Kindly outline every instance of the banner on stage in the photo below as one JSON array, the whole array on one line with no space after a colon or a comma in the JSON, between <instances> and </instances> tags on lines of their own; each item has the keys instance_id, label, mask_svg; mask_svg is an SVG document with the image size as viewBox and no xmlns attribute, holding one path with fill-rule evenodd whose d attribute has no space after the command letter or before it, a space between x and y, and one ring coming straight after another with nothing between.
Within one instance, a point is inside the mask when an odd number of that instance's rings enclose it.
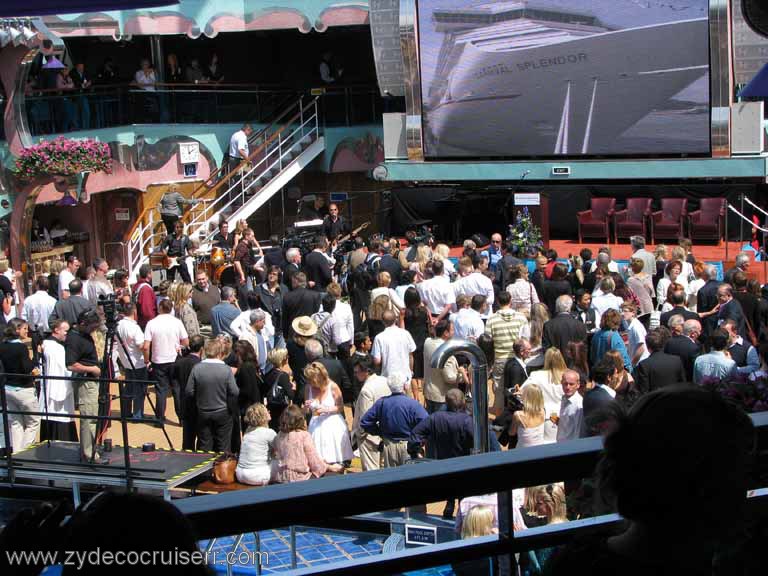
<instances>
[{"instance_id":1,"label":"banner on stage","mask_svg":"<svg viewBox=\"0 0 768 576\"><path fill-rule=\"evenodd\" d=\"M540 193L514 193L514 206L540 206Z\"/></svg>"}]
</instances>

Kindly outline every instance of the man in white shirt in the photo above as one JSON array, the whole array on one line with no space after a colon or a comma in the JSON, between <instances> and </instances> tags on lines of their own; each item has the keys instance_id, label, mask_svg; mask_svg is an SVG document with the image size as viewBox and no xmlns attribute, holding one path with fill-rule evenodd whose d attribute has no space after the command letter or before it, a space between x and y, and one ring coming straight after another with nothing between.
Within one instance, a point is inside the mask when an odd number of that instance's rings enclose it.
<instances>
[{"instance_id":1,"label":"man in white shirt","mask_svg":"<svg viewBox=\"0 0 768 576\"><path fill-rule=\"evenodd\" d=\"M227 157L227 171L230 172L236 168L242 162L247 160L249 156L249 147L248 138L252 133L252 127L248 124L244 124L241 129L237 131L231 136L229 146Z\"/></svg>"},{"instance_id":2,"label":"man in white shirt","mask_svg":"<svg viewBox=\"0 0 768 576\"><path fill-rule=\"evenodd\" d=\"M362 386L357 398L354 409L354 418L352 426L352 436L356 438L363 471L381 469L381 453L379 449L382 437L369 434L360 427L360 420L379 398L392 395L387 383L387 379L374 373L373 366L369 358L363 358L355 361L353 368L353 374L357 383Z\"/></svg>"},{"instance_id":3,"label":"man in white shirt","mask_svg":"<svg viewBox=\"0 0 768 576\"><path fill-rule=\"evenodd\" d=\"M95 274L94 278L88 282L87 291L83 293L87 299L95 305L99 305L99 297L114 294L114 289L112 285L109 281L106 276L109 270L109 264L104 258L96 258L93 263Z\"/></svg>"},{"instance_id":4,"label":"man in white shirt","mask_svg":"<svg viewBox=\"0 0 768 576\"><path fill-rule=\"evenodd\" d=\"M582 398L578 391L580 384L580 376L577 371L568 369L564 372L561 379L561 383L563 392L557 425L557 430L556 441L560 442L577 439L580 437L583 413Z\"/></svg>"},{"instance_id":5,"label":"man in white shirt","mask_svg":"<svg viewBox=\"0 0 768 576\"><path fill-rule=\"evenodd\" d=\"M70 294L69 289L69 285L71 281L75 280L77 272L80 266L80 262L77 256L70 254L66 259L66 268L62 270L59 274L58 294L60 299L64 299L68 298Z\"/></svg>"},{"instance_id":6,"label":"man in white shirt","mask_svg":"<svg viewBox=\"0 0 768 576\"><path fill-rule=\"evenodd\" d=\"M24 300L21 316L23 320L27 321L33 340L38 335L39 339L35 344L39 343L43 339L43 334L49 330L49 326L48 319L52 312L56 304L56 299L51 296L48 292L49 283L47 277L43 276L38 276L35 283L36 289L35 293Z\"/></svg>"},{"instance_id":7,"label":"man in white shirt","mask_svg":"<svg viewBox=\"0 0 768 576\"><path fill-rule=\"evenodd\" d=\"M454 293L456 297L463 294L472 297L476 295L484 295L490 309L494 302L494 289L492 280L479 271L474 269L471 258L467 257L463 257L460 261L459 266L459 272L461 277L453 284ZM482 317L487 318L487 313Z\"/></svg>"},{"instance_id":8,"label":"man in white shirt","mask_svg":"<svg viewBox=\"0 0 768 576\"><path fill-rule=\"evenodd\" d=\"M478 337L484 333L485 329L485 325L482 319L482 314L488 307L485 295L477 295L470 297L462 294L456 298L458 312L451 317L454 328L455 337L461 339L476 341Z\"/></svg>"},{"instance_id":9,"label":"man in white shirt","mask_svg":"<svg viewBox=\"0 0 768 576\"><path fill-rule=\"evenodd\" d=\"M641 322L636 318L637 308L633 302L623 302L621 305L622 316L627 326L628 338L628 352L632 365L635 366L648 355L645 344L645 339L647 331Z\"/></svg>"},{"instance_id":10,"label":"man in white shirt","mask_svg":"<svg viewBox=\"0 0 768 576\"><path fill-rule=\"evenodd\" d=\"M118 322L116 332L117 337L114 346L117 350L117 356L122 367L122 374L126 382L123 392L123 400L122 409L124 414L135 419L143 419L144 400L147 386L145 382L136 382L149 380L146 365L143 354L144 340L145 342L144 331L138 326L136 307L133 302L123 304L123 318Z\"/></svg>"},{"instance_id":11,"label":"man in white shirt","mask_svg":"<svg viewBox=\"0 0 768 576\"><path fill-rule=\"evenodd\" d=\"M147 364L151 364L154 378L156 382L156 406L157 426L163 426L165 419L166 400L169 389L173 390L174 406L180 422L183 413L180 392L176 387L172 387L172 372L175 360L182 348L188 346L188 335L181 321L171 314L174 305L168 298L158 304L158 315L147 323L144 336L145 341L143 347L144 359Z\"/></svg>"},{"instance_id":12,"label":"man in white shirt","mask_svg":"<svg viewBox=\"0 0 768 576\"><path fill-rule=\"evenodd\" d=\"M469 381L466 369L459 366L455 356L449 358L442 369L432 368L431 361L434 352L443 344L454 336L453 326L449 320L444 319L435 326L435 337L428 337L424 344L424 379L423 390L426 403L426 409L429 414L446 409L446 400L445 396L447 391Z\"/></svg>"},{"instance_id":13,"label":"man in white shirt","mask_svg":"<svg viewBox=\"0 0 768 576\"><path fill-rule=\"evenodd\" d=\"M349 358L354 336L354 318L351 306L347 303L341 300L342 289L338 283L332 282L326 288L327 292L337 300L333 311L331 314L331 336L333 348L336 348L339 359L343 360Z\"/></svg>"},{"instance_id":14,"label":"man in white shirt","mask_svg":"<svg viewBox=\"0 0 768 576\"><path fill-rule=\"evenodd\" d=\"M249 342L253 348L257 356L260 369L264 375L267 371L267 356L272 347L268 336L265 330L266 318L267 314L263 309L250 310L249 317L249 325L243 330L239 336L241 340Z\"/></svg>"},{"instance_id":15,"label":"man in white shirt","mask_svg":"<svg viewBox=\"0 0 768 576\"><path fill-rule=\"evenodd\" d=\"M595 326L599 329L602 316L607 310L612 309L619 311L624 299L618 297L613 294L615 287L615 281L610 277L604 277L600 283L600 294L593 296L591 306L595 311Z\"/></svg>"},{"instance_id":16,"label":"man in white shirt","mask_svg":"<svg viewBox=\"0 0 768 576\"><path fill-rule=\"evenodd\" d=\"M150 61L147 59L142 59L140 63L140 69L135 73L134 82L140 88L145 91L156 91L156 75L155 71L152 67Z\"/></svg>"},{"instance_id":17,"label":"man in white shirt","mask_svg":"<svg viewBox=\"0 0 768 576\"><path fill-rule=\"evenodd\" d=\"M409 332L395 325L395 315L393 311L389 310L383 313L382 318L385 329L375 337L371 354L374 364L381 367L381 376L386 377L393 373L399 373L407 375L407 382L410 383L413 371L413 354L416 349L415 342Z\"/></svg>"},{"instance_id":18,"label":"man in white shirt","mask_svg":"<svg viewBox=\"0 0 768 576\"><path fill-rule=\"evenodd\" d=\"M422 300L431 313L433 325L446 316L451 312L456 302L454 290L449 280L443 275L444 265L442 261L434 259L432 269L433 277L416 285Z\"/></svg>"}]
</instances>

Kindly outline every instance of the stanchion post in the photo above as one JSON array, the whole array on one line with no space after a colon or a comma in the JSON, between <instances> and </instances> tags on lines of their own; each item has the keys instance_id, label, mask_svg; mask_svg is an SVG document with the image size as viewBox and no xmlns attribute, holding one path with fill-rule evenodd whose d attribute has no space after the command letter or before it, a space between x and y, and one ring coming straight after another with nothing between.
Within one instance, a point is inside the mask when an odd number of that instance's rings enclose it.
<instances>
[{"instance_id":1,"label":"stanchion post","mask_svg":"<svg viewBox=\"0 0 768 576\"><path fill-rule=\"evenodd\" d=\"M6 391L4 385L0 385L0 405L2 420L5 449L5 457L9 482L13 485L14 481L13 464L12 451L13 453L12 439L11 439L8 409Z\"/></svg>"}]
</instances>

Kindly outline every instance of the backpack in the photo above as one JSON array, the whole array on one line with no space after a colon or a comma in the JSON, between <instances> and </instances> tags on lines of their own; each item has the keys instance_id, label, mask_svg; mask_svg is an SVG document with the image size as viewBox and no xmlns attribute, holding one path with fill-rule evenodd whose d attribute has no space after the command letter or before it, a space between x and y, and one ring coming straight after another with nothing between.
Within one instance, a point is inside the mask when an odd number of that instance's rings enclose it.
<instances>
[{"instance_id":1,"label":"backpack","mask_svg":"<svg viewBox=\"0 0 768 576\"><path fill-rule=\"evenodd\" d=\"M279 384L279 376L272 385L267 393L266 400L268 406L289 406L290 401L286 392Z\"/></svg>"}]
</instances>

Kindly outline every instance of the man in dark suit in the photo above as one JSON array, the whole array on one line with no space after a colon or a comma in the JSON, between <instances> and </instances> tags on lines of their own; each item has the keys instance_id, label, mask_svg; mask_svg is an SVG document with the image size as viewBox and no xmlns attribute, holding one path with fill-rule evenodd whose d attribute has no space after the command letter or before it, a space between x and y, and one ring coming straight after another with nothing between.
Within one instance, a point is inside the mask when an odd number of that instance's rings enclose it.
<instances>
[{"instance_id":1,"label":"man in dark suit","mask_svg":"<svg viewBox=\"0 0 768 576\"><path fill-rule=\"evenodd\" d=\"M264 249L264 269L267 270L272 266L276 266L283 270L284 270L287 264L284 251L280 243L278 235L272 235L269 240L272 247Z\"/></svg>"},{"instance_id":2,"label":"man in dark suit","mask_svg":"<svg viewBox=\"0 0 768 576\"><path fill-rule=\"evenodd\" d=\"M319 311L322 297L321 293L307 289L307 278L304 273L300 272L293 277L294 289L283 297L283 333L286 340L294 335L292 323L295 318L303 316L311 317L314 313Z\"/></svg>"},{"instance_id":3,"label":"man in dark suit","mask_svg":"<svg viewBox=\"0 0 768 576\"><path fill-rule=\"evenodd\" d=\"M177 357L171 372L172 386L180 391L180 397L184 399L181 420L183 431L182 450L195 450L197 437L197 408L194 398L188 398L185 394L186 385L193 367L201 361L201 356L205 340L200 334L189 337L189 354Z\"/></svg>"},{"instance_id":4,"label":"man in dark suit","mask_svg":"<svg viewBox=\"0 0 768 576\"><path fill-rule=\"evenodd\" d=\"M594 436L602 434L610 424L611 416L610 411L611 405L615 403L616 391L621 383L621 378L618 373L615 363L609 358L603 358L593 369L593 377L596 385L585 394L583 401L583 417L580 437Z\"/></svg>"},{"instance_id":5,"label":"man in dark suit","mask_svg":"<svg viewBox=\"0 0 768 576\"><path fill-rule=\"evenodd\" d=\"M686 382L686 376L682 361L679 357L663 352L668 337L663 328L658 328L649 332L646 337L646 345L650 353L649 357L639 363L635 370L635 384L637 389L642 395L663 387Z\"/></svg>"},{"instance_id":6,"label":"man in dark suit","mask_svg":"<svg viewBox=\"0 0 768 576\"><path fill-rule=\"evenodd\" d=\"M506 288L509 282L509 278L510 270L523 262L514 255L517 248L513 243L509 243L506 248L506 252L499 262L496 268L496 282L502 290Z\"/></svg>"},{"instance_id":7,"label":"man in dark suit","mask_svg":"<svg viewBox=\"0 0 768 576\"><path fill-rule=\"evenodd\" d=\"M751 327L757 340L761 340L761 323L759 298L751 293L747 289L747 275L740 271L733 274L733 296L741 305L748 326L747 330Z\"/></svg>"},{"instance_id":8,"label":"man in dark suit","mask_svg":"<svg viewBox=\"0 0 768 576\"><path fill-rule=\"evenodd\" d=\"M312 289L320 292L324 292L326 287L332 280L332 267L330 262L325 253L328 245L325 236L317 236L315 240L314 249L304 258L304 268L309 284Z\"/></svg>"},{"instance_id":9,"label":"man in dark suit","mask_svg":"<svg viewBox=\"0 0 768 576\"><path fill-rule=\"evenodd\" d=\"M576 293L576 304L573 311L575 318L585 326L587 333L593 332L596 327L596 313L595 309L591 307L591 303L592 297L591 293L585 290L578 290Z\"/></svg>"},{"instance_id":10,"label":"man in dark suit","mask_svg":"<svg viewBox=\"0 0 768 576\"><path fill-rule=\"evenodd\" d=\"M750 265L750 257L748 253L740 252L735 259L735 266L727 271L724 276L724 281L729 284L733 285L733 277L735 273L740 272L747 273Z\"/></svg>"},{"instance_id":11,"label":"man in dark suit","mask_svg":"<svg viewBox=\"0 0 768 576\"><path fill-rule=\"evenodd\" d=\"M295 275L302 271L301 268L301 262L302 258L300 249L296 247L291 247L286 252L286 264L283 270L284 282L289 291L293 289L293 279Z\"/></svg>"},{"instance_id":12,"label":"man in dark suit","mask_svg":"<svg viewBox=\"0 0 768 576\"><path fill-rule=\"evenodd\" d=\"M733 291L730 284L725 283L718 286L717 295L719 306L716 316L717 320L717 326L721 325L727 320L734 320L738 333L743 339L748 339L745 316L740 303L733 298Z\"/></svg>"},{"instance_id":13,"label":"man in dark suit","mask_svg":"<svg viewBox=\"0 0 768 576\"><path fill-rule=\"evenodd\" d=\"M542 344L543 351L553 346L559 349L561 353L565 356L568 343L572 341L586 341L587 331L585 324L572 316L571 310L573 306L573 300L571 296L567 295L561 295L556 299L555 307L557 315L553 318L545 323L543 327Z\"/></svg>"},{"instance_id":14,"label":"man in dark suit","mask_svg":"<svg viewBox=\"0 0 768 576\"><path fill-rule=\"evenodd\" d=\"M677 315L683 316L684 320L695 320L700 321L699 315L686 309L684 305L686 300L686 295L684 291L677 291L669 295L669 300L674 305L672 309L660 315L660 325L663 326L668 327L669 320L672 316Z\"/></svg>"},{"instance_id":15,"label":"man in dark suit","mask_svg":"<svg viewBox=\"0 0 768 576\"><path fill-rule=\"evenodd\" d=\"M702 321L702 331L705 338L713 331L716 326L716 316L711 311L718 305L717 294L717 290L721 283L717 278L717 269L712 265L705 266L706 281L704 285L698 292L696 296L697 306L697 311Z\"/></svg>"},{"instance_id":16,"label":"man in dark suit","mask_svg":"<svg viewBox=\"0 0 768 576\"><path fill-rule=\"evenodd\" d=\"M702 330L701 323L695 320L686 320L683 325L683 330L682 334L672 336L667 342L664 348L664 353L679 357L683 365L687 382L693 382L693 367L696 357L700 355L701 351L701 347L698 340Z\"/></svg>"},{"instance_id":17,"label":"man in dark suit","mask_svg":"<svg viewBox=\"0 0 768 576\"><path fill-rule=\"evenodd\" d=\"M389 272L391 279L390 285L389 287L393 289L399 286L402 272L402 267L398 259L392 256L391 251L391 246L388 241L384 241L381 245L381 256L379 262L379 270Z\"/></svg>"},{"instance_id":18,"label":"man in dark suit","mask_svg":"<svg viewBox=\"0 0 768 576\"><path fill-rule=\"evenodd\" d=\"M520 386L528 379L529 373L524 361L530 356L531 348L530 342L526 338L522 338L513 344L513 356L505 363L503 379L504 385L508 392L516 386Z\"/></svg>"},{"instance_id":19,"label":"man in dark suit","mask_svg":"<svg viewBox=\"0 0 768 576\"><path fill-rule=\"evenodd\" d=\"M720 327L728 334L729 338L727 350L731 358L736 364L740 373L749 374L760 369L760 360L759 355L756 349L751 343L740 336L736 330L736 325L734 321L729 319L723 322Z\"/></svg>"}]
</instances>

